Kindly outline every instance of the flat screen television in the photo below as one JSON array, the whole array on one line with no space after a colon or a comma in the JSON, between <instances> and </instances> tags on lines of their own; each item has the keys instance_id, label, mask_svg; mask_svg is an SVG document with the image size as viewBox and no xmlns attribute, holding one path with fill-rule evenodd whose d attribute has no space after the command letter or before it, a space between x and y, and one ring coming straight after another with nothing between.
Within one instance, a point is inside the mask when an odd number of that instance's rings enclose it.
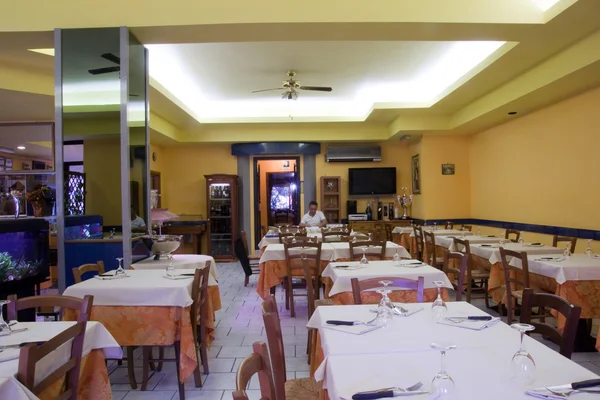
<instances>
[{"instance_id":1,"label":"flat screen television","mask_svg":"<svg viewBox=\"0 0 600 400\"><path fill-rule=\"evenodd\" d=\"M397 193L396 188L396 167L389 168L349 168L349 196L391 196Z\"/></svg>"}]
</instances>

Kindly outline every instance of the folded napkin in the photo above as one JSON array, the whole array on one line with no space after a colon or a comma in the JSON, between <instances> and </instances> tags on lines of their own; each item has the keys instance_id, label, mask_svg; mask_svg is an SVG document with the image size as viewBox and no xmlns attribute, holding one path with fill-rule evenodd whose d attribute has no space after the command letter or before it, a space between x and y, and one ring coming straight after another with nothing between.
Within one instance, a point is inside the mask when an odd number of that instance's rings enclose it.
<instances>
[{"instance_id":1,"label":"folded napkin","mask_svg":"<svg viewBox=\"0 0 600 400\"><path fill-rule=\"evenodd\" d=\"M170 276L166 275L162 276L167 279L173 280L190 279L194 278L194 276L185 274L187 275L181 274L183 275L176 275Z\"/></svg>"},{"instance_id":2,"label":"folded napkin","mask_svg":"<svg viewBox=\"0 0 600 400\"><path fill-rule=\"evenodd\" d=\"M379 329L384 325L373 325L375 326L359 325L348 326L344 325L330 325L326 324L322 327L328 329L356 335L360 335Z\"/></svg>"},{"instance_id":3,"label":"folded napkin","mask_svg":"<svg viewBox=\"0 0 600 400\"><path fill-rule=\"evenodd\" d=\"M406 310L408 310L408 312L400 314L394 314L395 316L406 317L407 317L423 310L425 308L422 306L411 306L407 307L406 304L402 303L392 303L397 307L401 307Z\"/></svg>"},{"instance_id":4,"label":"folded napkin","mask_svg":"<svg viewBox=\"0 0 600 400\"><path fill-rule=\"evenodd\" d=\"M488 321L484 321L464 320L458 323L453 322L449 320L444 319L436 323L440 324L455 327L478 331L483 330L492 326L496 324L500 321L500 317L495 317Z\"/></svg>"},{"instance_id":5,"label":"folded napkin","mask_svg":"<svg viewBox=\"0 0 600 400\"><path fill-rule=\"evenodd\" d=\"M19 347L12 347L10 348L6 348L1 350L0 353L0 362L11 361L9 360L19 359L20 349Z\"/></svg>"},{"instance_id":6,"label":"folded napkin","mask_svg":"<svg viewBox=\"0 0 600 400\"><path fill-rule=\"evenodd\" d=\"M565 260L564 256L545 256L543 257L537 258L534 260L539 261L563 261Z\"/></svg>"},{"instance_id":7,"label":"folded napkin","mask_svg":"<svg viewBox=\"0 0 600 400\"><path fill-rule=\"evenodd\" d=\"M267 238L276 238L280 235L277 233L269 233L264 236Z\"/></svg>"}]
</instances>

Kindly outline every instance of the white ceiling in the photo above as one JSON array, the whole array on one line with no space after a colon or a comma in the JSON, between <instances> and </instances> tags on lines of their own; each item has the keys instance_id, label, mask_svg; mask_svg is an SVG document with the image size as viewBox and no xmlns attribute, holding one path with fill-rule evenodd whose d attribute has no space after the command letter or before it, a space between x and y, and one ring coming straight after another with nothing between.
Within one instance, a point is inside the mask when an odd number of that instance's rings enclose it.
<instances>
[{"instance_id":1,"label":"white ceiling","mask_svg":"<svg viewBox=\"0 0 600 400\"><path fill-rule=\"evenodd\" d=\"M14 151L15 156L29 157L33 159L48 160L52 160L52 144L54 137L53 124L22 124L16 125L12 124L4 125L0 124L0 147L6 149ZM24 150L17 149L18 146L25 146ZM15 166L14 169L16 169L21 166Z\"/></svg>"},{"instance_id":2,"label":"white ceiling","mask_svg":"<svg viewBox=\"0 0 600 400\"><path fill-rule=\"evenodd\" d=\"M176 101L201 123L234 122L284 122L290 119L310 121L364 121L374 108L386 108L429 107L468 78L471 71L500 48L505 42L390 42L259 42L163 45L148 45L150 56L150 76L161 85L169 97ZM280 87L289 69L297 71L296 79L304 85L334 87L331 93L301 91L297 101L281 100L281 90L252 94L254 90Z\"/></svg>"}]
</instances>

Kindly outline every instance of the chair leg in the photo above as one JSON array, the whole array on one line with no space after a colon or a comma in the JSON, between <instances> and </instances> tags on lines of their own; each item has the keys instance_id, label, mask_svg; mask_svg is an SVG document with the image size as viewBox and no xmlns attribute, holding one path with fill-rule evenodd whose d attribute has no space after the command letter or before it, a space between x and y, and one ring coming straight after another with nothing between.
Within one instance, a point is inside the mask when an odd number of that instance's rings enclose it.
<instances>
[{"instance_id":1,"label":"chair leg","mask_svg":"<svg viewBox=\"0 0 600 400\"><path fill-rule=\"evenodd\" d=\"M313 333L314 335L313 329L308 329L307 346L306 353L307 351L308 358L307 356L307 361L310 366L311 363L311 347L312 339Z\"/></svg>"},{"instance_id":2,"label":"chair leg","mask_svg":"<svg viewBox=\"0 0 600 400\"><path fill-rule=\"evenodd\" d=\"M249 282L249 276L245 276L244 283L245 288L248 284Z\"/></svg>"},{"instance_id":3,"label":"chair leg","mask_svg":"<svg viewBox=\"0 0 600 400\"><path fill-rule=\"evenodd\" d=\"M488 284L489 283L488 279L484 279L483 282L484 293L485 299L485 305L488 310L490 307L489 301Z\"/></svg>"},{"instance_id":4,"label":"chair leg","mask_svg":"<svg viewBox=\"0 0 600 400\"><path fill-rule=\"evenodd\" d=\"M185 400L185 394L184 385L185 384L181 383L180 376L180 341L176 341L174 344L175 355L176 365L177 376L178 386L179 396L180 400Z\"/></svg>"},{"instance_id":5,"label":"chair leg","mask_svg":"<svg viewBox=\"0 0 600 400\"><path fill-rule=\"evenodd\" d=\"M143 346L142 349L142 360L143 358L142 364L143 362L142 369L142 376L141 391L145 391L147 387L149 370L150 358L150 352L152 351L152 347L150 346Z\"/></svg>"},{"instance_id":6,"label":"chair leg","mask_svg":"<svg viewBox=\"0 0 600 400\"><path fill-rule=\"evenodd\" d=\"M287 284L288 292L289 307L290 313L290 317L295 318L294 296L293 291L293 284L292 279L288 279L288 286ZM307 282L307 284L311 284L309 283Z\"/></svg>"},{"instance_id":7,"label":"chair leg","mask_svg":"<svg viewBox=\"0 0 600 400\"><path fill-rule=\"evenodd\" d=\"M135 348L132 346L127 346L126 350L127 354L127 361L128 377L130 385L133 390L137 389L137 385L134 370L134 357L133 353Z\"/></svg>"},{"instance_id":8,"label":"chair leg","mask_svg":"<svg viewBox=\"0 0 600 400\"><path fill-rule=\"evenodd\" d=\"M164 359L164 347L159 347L159 354L158 359ZM163 363L162 361L159 361L157 364L156 368L156 372L160 372L162 371Z\"/></svg>"},{"instance_id":9,"label":"chair leg","mask_svg":"<svg viewBox=\"0 0 600 400\"><path fill-rule=\"evenodd\" d=\"M195 386L198 388L202 388L202 381L200 369L201 361L199 357L198 362L198 363L193 373L194 375ZM196 354L198 358L199 356L199 347L197 343L196 344Z\"/></svg>"}]
</instances>

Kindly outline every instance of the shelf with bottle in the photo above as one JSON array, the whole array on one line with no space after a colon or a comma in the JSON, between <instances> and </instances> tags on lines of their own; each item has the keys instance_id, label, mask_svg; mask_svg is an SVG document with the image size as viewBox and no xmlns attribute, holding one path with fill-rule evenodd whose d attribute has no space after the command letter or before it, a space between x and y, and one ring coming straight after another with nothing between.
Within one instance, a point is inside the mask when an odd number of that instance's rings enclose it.
<instances>
[{"instance_id":1,"label":"shelf with bottle","mask_svg":"<svg viewBox=\"0 0 600 400\"><path fill-rule=\"evenodd\" d=\"M230 184L222 183L224 184L210 184L210 192L209 196L210 200L231 200L231 189Z\"/></svg>"}]
</instances>

